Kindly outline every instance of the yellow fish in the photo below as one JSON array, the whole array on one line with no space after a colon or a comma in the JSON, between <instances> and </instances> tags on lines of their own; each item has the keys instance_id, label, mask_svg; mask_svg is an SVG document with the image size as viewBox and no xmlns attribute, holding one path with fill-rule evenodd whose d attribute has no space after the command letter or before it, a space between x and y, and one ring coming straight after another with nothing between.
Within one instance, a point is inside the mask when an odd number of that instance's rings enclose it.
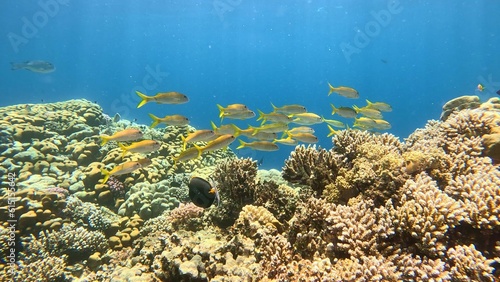
<instances>
[{"instance_id":1,"label":"yellow fish","mask_svg":"<svg viewBox=\"0 0 500 282\"><path fill-rule=\"evenodd\" d=\"M294 114L293 117L294 119L291 121L294 123L304 125L311 125L321 123L323 122L323 119L319 116L317 114L311 113L302 113L298 114Z\"/></svg>"},{"instance_id":2,"label":"yellow fish","mask_svg":"<svg viewBox=\"0 0 500 282\"><path fill-rule=\"evenodd\" d=\"M177 162L181 162L186 161L200 157L202 153L202 149L199 146L195 145L193 146L195 147L191 147L186 150L183 151L176 157L174 159L175 164L177 164Z\"/></svg>"},{"instance_id":3,"label":"yellow fish","mask_svg":"<svg viewBox=\"0 0 500 282\"><path fill-rule=\"evenodd\" d=\"M374 108L369 108L365 107L359 108L355 105L354 104L353 108L356 112L361 114L367 117L375 119L381 119L382 117L382 115L380 111Z\"/></svg>"},{"instance_id":4,"label":"yellow fish","mask_svg":"<svg viewBox=\"0 0 500 282\"><path fill-rule=\"evenodd\" d=\"M274 138L273 143L278 143L291 146L294 146L298 144L298 141L291 138L292 137L286 137L288 138L275 139Z\"/></svg>"},{"instance_id":5,"label":"yellow fish","mask_svg":"<svg viewBox=\"0 0 500 282\"><path fill-rule=\"evenodd\" d=\"M196 131L191 133L186 137L185 137L181 135L181 138L183 142L183 149L185 150L187 142L188 143L192 143L211 140L215 136L215 132L212 130L198 130Z\"/></svg>"},{"instance_id":6,"label":"yellow fish","mask_svg":"<svg viewBox=\"0 0 500 282\"><path fill-rule=\"evenodd\" d=\"M141 166L141 168L144 168L152 164L152 161L148 158L145 158L141 159L137 160L137 161Z\"/></svg>"},{"instance_id":7,"label":"yellow fish","mask_svg":"<svg viewBox=\"0 0 500 282\"><path fill-rule=\"evenodd\" d=\"M255 113L254 112L250 110L245 110L247 111L241 111L229 113L224 112L221 118L221 122L224 118L234 119L237 119L242 120L254 117L255 115Z\"/></svg>"},{"instance_id":8,"label":"yellow fish","mask_svg":"<svg viewBox=\"0 0 500 282\"><path fill-rule=\"evenodd\" d=\"M212 128L216 135L224 135L226 134L235 135L236 133L235 129L233 124L230 124L222 125L219 127L218 128L212 120L211 122Z\"/></svg>"},{"instance_id":9,"label":"yellow fish","mask_svg":"<svg viewBox=\"0 0 500 282\"><path fill-rule=\"evenodd\" d=\"M263 113L262 111L258 110L259 114L259 119L258 117L257 121L262 120L262 124L263 124L268 121L276 123L289 123L291 122L291 118L288 116L282 113L272 112L268 114Z\"/></svg>"},{"instance_id":10,"label":"yellow fish","mask_svg":"<svg viewBox=\"0 0 500 282\"><path fill-rule=\"evenodd\" d=\"M309 133L302 133L290 134L289 132L288 136L293 139L297 140L301 142L308 143L316 143L318 142L318 138L314 135Z\"/></svg>"},{"instance_id":11,"label":"yellow fish","mask_svg":"<svg viewBox=\"0 0 500 282\"><path fill-rule=\"evenodd\" d=\"M163 123L167 125L178 126L184 126L189 124L189 120L187 117L180 115L168 115L162 118L160 118L152 114L149 114L150 118L154 121L153 122L150 127L151 128L152 128L156 127L159 123Z\"/></svg>"},{"instance_id":12,"label":"yellow fish","mask_svg":"<svg viewBox=\"0 0 500 282\"><path fill-rule=\"evenodd\" d=\"M234 113L250 111L246 105L242 104L231 104L224 108L224 107L219 104L217 104L217 106L219 110L219 116L221 119L224 115L225 114L234 114Z\"/></svg>"},{"instance_id":13,"label":"yellow fish","mask_svg":"<svg viewBox=\"0 0 500 282\"><path fill-rule=\"evenodd\" d=\"M288 129L288 125L283 123L271 123L273 124L268 124L258 127L256 127L248 126L254 130L252 134L253 135L255 135L260 132L271 133L283 132L284 131Z\"/></svg>"},{"instance_id":14,"label":"yellow fish","mask_svg":"<svg viewBox=\"0 0 500 282\"><path fill-rule=\"evenodd\" d=\"M315 132L313 128L305 126L298 126L300 127L295 127L287 131L285 131L285 133L289 133L293 134L300 133L311 133L311 134Z\"/></svg>"},{"instance_id":15,"label":"yellow fish","mask_svg":"<svg viewBox=\"0 0 500 282\"><path fill-rule=\"evenodd\" d=\"M326 122L328 124L338 128L345 128L345 124L341 122L336 120L326 119L323 117L322 117L324 122Z\"/></svg>"},{"instance_id":16,"label":"yellow fish","mask_svg":"<svg viewBox=\"0 0 500 282\"><path fill-rule=\"evenodd\" d=\"M236 149L249 148L256 150L263 151L275 151L279 149L277 145L272 142L266 141L258 141L250 142L248 143L241 140L239 140L240 144Z\"/></svg>"},{"instance_id":17,"label":"yellow fish","mask_svg":"<svg viewBox=\"0 0 500 282\"><path fill-rule=\"evenodd\" d=\"M273 104L271 102L271 104L273 108L273 112L281 113L286 114L296 114L303 113L307 112L307 110L304 106L295 104L291 105L286 105L278 108Z\"/></svg>"},{"instance_id":18,"label":"yellow fish","mask_svg":"<svg viewBox=\"0 0 500 282\"><path fill-rule=\"evenodd\" d=\"M354 99L359 98L359 92L354 89L350 87L341 86L337 87L333 87L330 83L328 83L329 87L329 91L328 95L329 97L332 93L336 93L347 98L351 98Z\"/></svg>"},{"instance_id":19,"label":"yellow fish","mask_svg":"<svg viewBox=\"0 0 500 282\"><path fill-rule=\"evenodd\" d=\"M375 122L373 119L365 117L358 117L360 118L356 118L353 126L358 128L365 129L370 129L374 127L376 123Z\"/></svg>"},{"instance_id":20,"label":"yellow fish","mask_svg":"<svg viewBox=\"0 0 500 282\"><path fill-rule=\"evenodd\" d=\"M137 161L128 161L116 166L110 171L104 170L106 169L101 169L101 172L104 176L102 183L105 184L111 175L121 175L130 173L142 167L141 163Z\"/></svg>"},{"instance_id":21,"label":"yellow fish","mask_svg":"<svg viewBox=\"0 0 500 282\"><path fill-rule=\"evenodd\" d=\"M391 128L391 127L390 123L384 120L380 119L374 119L375 125L372 127L379 130L386 130Z\"/></svg>"},{"instance_id":22,"label":"yellow fish","mask_svg":"<svg viewBox=\"0 0 500 282\"><path fill-rule=\"evenodd\" d=\"M332 104L330 104L332 108L332 115L334 115L336 113L341 116L347 118L354 118L357 116L357 112L353 109L348 107L336 107Z\"/></svg>"},{"instance_id":23,"label":"yellow fish","mask_svg":"<svg viewBox=\"0 0 500 282\"><path fill-rule=\"evenodd\" d=\"M157 141L153 140L142 140L144 141L135 142L128 146L126 146L121 143L119 143L119 147L123 150L122 156L124 156L127 152L138 153L147 153L152 152L157 150L161 147L161 143Z\"/></svg>"},{"instance_id":24,"label":"yellow fish","mask_svg":"<svg viewBox=\"0 0 500 282\"><path fill-rule=\"evenodd\" d=\"M125 141L131 141L135 140L140 139L143 137L143 133L138 129L130 128L117 132L111 136L104 135L100 136L102 140L101 146L105 145L107 142L112 141L122 142Z\"/></svg>"},{"instance_id":25,"label":"yellow fish","mask_svg":"<svg viewBox=\"0 0 500 282\"><path fill-rule=\"evenodd\" d=\"M142 99L140 103L138 104L137 108L141 107L145 104L149 102L153 101L159 104L180 104L187 103L189 100L187 96L181 93L177 92L170 92L158 93L154 96L148 96L136 90L136 94Z\"/></svg>"},{"instance_id":26,"label":"yellow fish","mask_svg":"<svg viewBox=\"0 0 500 282\"><path fill-rule=\"evenodd\" d=\"M371 102L368 100L366 100L367 104L366 108L371 108L384 112L390 112L392 111L392 107L388 104L383 102Z\"/></svg>"},{"instance_id":27,"label":"yellow fish","mask_svg":"<svg viewBox=\"0 0 500 282\"><path fill-rule=\"evenodd\" d=\"M217 138L216 139L211 141L206 145L200 148L203 152L208 152L217 150L223 148L225 148L232 143L235 139L234 135L227 134L226 135L222 135Z\"/></svg>"}]
</instances>

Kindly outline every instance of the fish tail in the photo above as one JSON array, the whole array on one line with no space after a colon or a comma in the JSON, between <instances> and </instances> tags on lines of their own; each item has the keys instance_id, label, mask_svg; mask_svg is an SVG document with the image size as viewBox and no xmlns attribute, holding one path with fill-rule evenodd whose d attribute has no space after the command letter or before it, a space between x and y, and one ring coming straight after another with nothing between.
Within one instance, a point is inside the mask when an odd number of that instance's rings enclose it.
<instances>
[{"instance_id":1,"label":"fish tail","mask_svg":"<svg viewBox=\"0 0 500 282\"><path fill-rule=\"evenodd\" d=\"M334 115L336 113L337 109L334 105L330 103L332 110L332 115Z\"/></svg>"},{"instance_id":2,"label":"fish tail","mask_svg":"<svg viewBox=\"0 0 500 282\"><path fill-rule=\"evenodd\" d=\"M105 184L109 178L110 176L110 172L102 168L101 167L101 171L100 169L102 175L104 175L104 180L103 178L102 184Z\"/></svg>"},{"instance_id":3,"label":"fish tail","mask_svg":"<svg viewBox=\"0 0 500 282\"><path fill-rule=\"evenodd\" d=\"M357 114L358 113L360 112L360 108L355 105L353 105L353 108Z\"/></svg>"},{"instance_id":4,"label":"fish tail","mask_svg":"<svg viewBox=\"0 0 500 282\"><path fill-rule=\"evenodd\" d=\"M264 123L265 121L265 115L262 111L258 109L259 117L258 116L257 121L262 120L263 120Z\"/></svg>"},{"instance_id":5,"label":"fish tail","mask_svg":"<svg viewBox=\"0 0 500 282\"><path fill-rule=\"evenodd\" d=\"M219 104L217 104L217 106L219 110L219 117L221 118L221 122L222 121L224 114L224 107Z\"/></svg>"},{"instance_id":6,"label":"fish tail","mask_svg":"<svg viewBox=\"0 0 500 282\"><path fill-rule=\"evenodd\" d=\"M148 96L144 94L139 91L136 91L136 94L142 99L140 103L138 104L137 108L139 108L143 106L145 104L150 101L151 98Z\"/></svg>"},{"instance_id":7,"label":"fish tail","mask_svg":"<svg viewBox=\"0 0 500 282\"><path fill-rule=\"evenodd\" d=\"M239 136L241 133L241 129L235 125L233 124L231 124L231 126L234 130L235 131L234 134L235 137Z\"/></svg>"},{"instance_id":8,"label":"fish tail","mask_svg":"<svg viewBox=\"0 0 500 282\"><path fill-rule=\"evenodd\" d=\"M152 114L148 114L153 121L153 122L150 126L150 128L154 128L155 127L160 123L159 118Z\"/></svg>"},{"instance_id":9,"label":"fish tail","mask_svg":"<svg viewBox=\"0 0 500 282\"><path fill-rule=\"evenodd\" d=\"M186 138L182 135L181 134L181 138L183 142L183 150L187 149L186 148L187 142L186 143Z\"/></svg>"},{"instance_id":10,"label":"fish tail","mask_svg":"<svg viewBox=\"0 0 500 282\"><path fill-rule=\"evenodd\" d=\"M330 94L332 93L336 90L335 89L328 81L329 91L328 96L332 95Z\"/></svg>"},{"instance_id":11,"label":"fish tail","mask_svg":"<svg viewBox=\"0 0 500 282\"><path fill-rule=\"evenodd\" d=\"M368 107L370 107L374 104L372 102L367 99L366 98L367 106Z\"/></svg>"},{"instance_id":12,"label":"fish tail","mask_svg":"<svg viewBox=\"0 0 500 282\"><path fill-rule=\"evenodd\" d=\"M338 133L338 131L333 128L329 125L327 125L330 131L330 133L326 136L329 137Z\"/></svg>"},{"instance_id":13,"label":"fish tail","mask_svg":"<svg viewBox=\"0 0 500 282\"><path fill-rule=\"evenodd\" d=\"M203 148L195 144L194 143L194 147L197 149L198 153L197 158L201 156L203 152Z\"/></svg>"},{"instance_id":14,"label":"fish tail","mask_svg":"<svg viewBox=\"0 0 500 282\"><path fill-rule=\"evenodd\" d=\"M281 138L282 139L286 136L287 136L288 133L289 135L289 131L287 130L285 130L282 135Z\"/></svg>"},{"instance_id":15,"label":"fish tail","mask_svg":"<svg viewBox=\"0 0 500 282\"><path fill-rule=\"evenodd\" d=\"M125 156L128 151L128 150L124 144L120 143L118 143L119 146L122 150L122 158Z\"/></svg>"},{"instance_id":16,"label":"fish tail","mask_svg":"<svg viewBox=\"0 0 500 282\"><path fill-rule=\"evenodd\" d=\"M102 138L101 146L103 146L112 139L110 139L110 136L109 136L104 135L99 137Z\"/></svg>"},{"instance_id":17,"label":"fish tail","mask_svg":"<svg viewBox=\"0 0 500 282\"><path fill-rule=\"evenodd\" d=\"M11 62L10 65L11 63L11 70L15 70L22 69L23 67L23 65L18 63Z\"/></svg>"},{"instance_id":18,"label":"fish tail","mask_svg":"<svg viewBox=\"0 0 500 282\"><path fill-rule=\"evenodd\" d=\"M239 145L236 149L238 149L245 148L247 143L240 139L238 139L240 143L240 147Z\"/></svg>"}]
</instances>

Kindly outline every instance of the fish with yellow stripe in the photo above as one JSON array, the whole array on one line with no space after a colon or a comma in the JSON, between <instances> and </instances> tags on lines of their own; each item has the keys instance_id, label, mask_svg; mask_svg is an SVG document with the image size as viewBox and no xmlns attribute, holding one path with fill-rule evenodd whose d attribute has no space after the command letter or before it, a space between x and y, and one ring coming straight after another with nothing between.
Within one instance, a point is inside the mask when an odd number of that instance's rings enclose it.
<instances>
[{"instance_id":1,"label":"fish with yellow stripe","mask_svg":"<svg viewBox=\"0 0 500 282\"><path fill-rule=\"evenodd\" d=\"M355 99L359 98L359 94L358 91L353 88L344 86L335 87L333 86L328 82L329 90L328 96L329 96L333 93L336 93L344 97L348 98Z\"/></svg>"},{"instance_id":2,"label":"fish with yellow stripe","mask_svg":"<svg viewBox=\"0 0 500 282\"><path fill-rule=\"evenodd\" d=\"M147 153L152 152L157 150L161 147L161 143L155 140L144 140L137 142L131 144L131 145L127 146L119 142L119 146L122 150L122 158L127 152L138 153Z\"/></svg>"},{"instance_id":3,"label":"fish with yellow stripe","mask_svg":"<svg viewBox=\"0 0 500 282\"><path fill-rule=\"evenodd\" d=\"M187 117L180 115L168 115L162 118L160 118L152 114L148 114L153 121L150 127L151 128L155 128L158 124L163 123L167 125L178 126L184 126L189 124L189 120Z\"/></svg>"},{"instance_id":4,"label":"fish with yellow stripe","mask_svg":"<svg viewBox=\"0 0 500 282\"><path fill-rule=\"evenodd\" d=\"M101 169L101 174L104 175L104 180L103 178L102 184L106 183L110 176L127 174L132 172L138 169L143 168L152 163L149 159L140 159L142 160L134 161L130 161L122 163L116 166L110 171L103 169Z\"/></svg>"},{"instance_id":5,"label":"fish with yellow stripe","mask_svg":"<svg viewBox=\"0 0 500 282\"><path fill-rule=\"evenodd\" d=\"M143 133L138 129L133 128L129 128L118 132L110 136L105 135L101 135L100 138L102 139L101 146L105 145L107 142L112 141L122 142L127 141L132 141L143 138Z\"/></svg>"},{"instance_id":6,"label":"fish with yellow stripe","mask_svg":"<svg viewBox=\"0 0 500 282\"><path fill-rule=\"evenodd\" d=\"M171 92L162 92L158 93L154 96L148 96L144 94L139 91L136 91L136 94L141 98L141 102L138 104L137 108L139 108L149 102L155 102L159 104L180 104L187 103L189 100L187 96L181 93L173 91Z\"/></svg>"}]
</instances>

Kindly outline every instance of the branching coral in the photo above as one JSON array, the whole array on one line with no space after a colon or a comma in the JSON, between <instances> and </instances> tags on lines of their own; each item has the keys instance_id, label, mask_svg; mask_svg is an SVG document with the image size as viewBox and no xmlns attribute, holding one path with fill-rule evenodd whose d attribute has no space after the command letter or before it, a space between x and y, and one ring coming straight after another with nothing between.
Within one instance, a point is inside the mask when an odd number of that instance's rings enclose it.
<instances>
[{"instance_id":1,"label":"branching coral","mask_svg":"<svg viewBox=\"0 0 500 282\"><path fill-rule=\"evenodd\" d=\"M401 199L401 206L394 211L395 224L398 232L408 235L415 239L418 249L433 257L445 255L447 243L447 232L459 223L464 217L465 213L460 203L447 195L438 188L431 178L424 173L420 173L415 180L408 180L403 188L404 194Z\"/></svg>"},{"instance_id":2,"label":"branching coral","mask_svg":"<svg viewBox=\"0 0 500 282\"><path fill-rule=\"evenodd\" d=\"M496 281L496 280L492 273L494 269L491 265L495 260L491 259L486 259L480 252L475 249L474 245L466 246L459 246L461 245L451 248L447 252L448 259L451 267L450 273L457 281Z\"/></svg>"}]
</instances>

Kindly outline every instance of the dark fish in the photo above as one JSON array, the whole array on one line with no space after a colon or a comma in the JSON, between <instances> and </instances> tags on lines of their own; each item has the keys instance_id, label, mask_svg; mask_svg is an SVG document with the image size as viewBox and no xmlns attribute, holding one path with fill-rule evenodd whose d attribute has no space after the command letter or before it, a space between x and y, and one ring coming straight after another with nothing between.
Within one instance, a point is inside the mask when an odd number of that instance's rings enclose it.
<instances>
[{"instance_id":1,"label":"dark fish","mask_svg":"<svg viewBox=\"0 0 500 282\"><path fill-rule=\"evenodd\" d=\"M25 61L27 62L19 63L11 63L11 69L13 70L24 69L35 72L40 73L50 73L54 71L55 67L52 63L44 61Z\"/></svg>"},{"instance_id":2,"label":"dark fish","mask_svg":"<svg viewBox=\"0 0 500 282\"><path fill-rule=\"evenodd\" d=\"M210 207L213 203L216 198L219 202L218 193L215 187L214 189L209 182L201 178L197 177L192 177L188 185L189 189L189 196L191 200L195 205L199 207L206 208Z\"/></svg>"},{"instance_id":3,"label":"dark fish","mask_svg":"<svg viewBox=\"0 0 500 282\"><path fill-rule=\"evenodd\" d=\"M500 95L500 91L499 89L496 93L499 95Z\"/></svg>"}]
</instances>

